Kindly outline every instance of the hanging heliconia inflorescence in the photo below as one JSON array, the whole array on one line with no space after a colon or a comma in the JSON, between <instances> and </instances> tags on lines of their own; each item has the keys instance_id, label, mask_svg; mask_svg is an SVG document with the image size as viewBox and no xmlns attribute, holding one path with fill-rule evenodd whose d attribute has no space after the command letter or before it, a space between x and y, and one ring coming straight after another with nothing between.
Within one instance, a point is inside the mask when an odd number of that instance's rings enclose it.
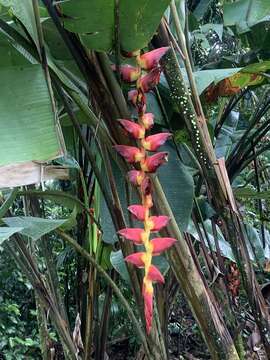
<instances>
[{"instance_id":1,"label":"hanging heliconia inflorescence","mask_svg":"<svg viewBox=\"0 0 270 360\"><path fill-rule=\"evenodd\" d=\"M167 51L168 47L163 47L146 53L142 55L135 53L137 66L124 65L120 66L120 74L123 81L130 82L136 81L136 89L130 91L128 95L130 101L136 108L138 115L137 123L131 120L123 119L118 120L120 124L137 142L137 147L133 146L119 145L114 146L118 153L126 159L127 163L136 164L136 169L129 171L128 176L130 182L139 188L141 199L141 204L129 206L128 209L137 220L143 223L144 228L125 228L120 230L119 234L128 240L133 241L135 245L144 245L144 251L135 253L127 256L125 260L144 270L144 274L142 292L144 300L144 309L147 333L151 331L153 312L153 282L157 282L164 283L164 279L157 267L152 264L152 258L172 246L176 240L168 237L156 237L152 238L152 234L159 231L168 224L169 218L163 215L155 216L151 216L151 209L153 205L151 181L148 174L156 172L157 168L167 161L167 152L158 152L150 156L147 152L156 152L159 147L164 144L171 134L166 132L147 136L147 131L150 130L154 123L154 115L151 113L146 113L146 93L153 89L159 83L161 70L159 62L161 58Z\"/></svg>"}]
</instances>

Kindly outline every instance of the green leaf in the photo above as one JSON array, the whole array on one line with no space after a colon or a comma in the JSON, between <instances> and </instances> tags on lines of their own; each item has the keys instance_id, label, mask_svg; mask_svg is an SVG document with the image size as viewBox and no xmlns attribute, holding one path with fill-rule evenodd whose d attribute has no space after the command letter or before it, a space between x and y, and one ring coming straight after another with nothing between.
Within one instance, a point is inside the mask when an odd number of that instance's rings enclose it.
<instances>
[{"instance_id":1,"label":"green leaf","mask_svg":"<svg viewBox=\"0 0 270 360\"><path fill-rule=\"evenodd\" d=\"M81 0L70 0L61 4L63 12L66 17L64 20L64 26L70 31L79 33L84 44L89 48L101 51L107 51L113 47L114 37L114 0L101 0L97 1ZM126 51L132 51L143 48L147 45L157 28L164 12L169 4L170 0L136 0L126 0L120 2L119 12L120 34L120 40L121 48Z\"/></svg>"},{"instance_id":2,"label":"green leaf","mask_svg":"<svg viewBox=\"0 0 270 360\"><path fill-rule=\"evenodd\" d=\"M234 195L239 198L259 199L270 199L270 191L263 191L259 192L255 190L248 188L236 188L238 189L234 189Z\"/></svg>"},{"instance_id":3,"label":"green leaf","mask_svg":"<svg viewBox=\"0 0 270 360\"><path fill-rule=\"evenodd\" d=\"M147 112L150 112L154 114L155 122L155 124L164 125L165 123L164 117L162 113L162 111L159 104L155 94L151 92L150 92L146 94L147 98Z\"/></svg>"},{"instance_id":4,"label":"green leaf","mask_svg":"<svg viewBox=\"0 0 270 360\"><path fill-rule=\"evenodd\" d=\"M258 232L257 229L250 225L251 224L246 224L246 229L249 242L247 245L250 255L252 252L255 256L251 256L251 260L256 259L261 266L263 266L265 258L264 251L260 237Z\"/></svg>"},{"instance_id":5,"label":"green leaf","mask_svg":"<svg viewBox=\"0 0 270 360\"><path fill-rule=\"evenodd\" d=\"M270 61L263 61L265 62L260 62L249 65L243 68L216 69L214 70L203 70L194 72L194 76L199 94L200 94L212 83L216 84L225 79L231 77L232 85L233 86L238 86L242 88L251 84L256 80L256 79L246 73L252 74L256 73L265 72L270 69ZM187 83L187 77L186 73L183 69L182 74ZM264 79L261 77L262 78L256 81L260 82ZM232 76L236 74L238 75L233 78Z\"/></svg>"},{"instance_id":6,"label":"green leaf","mask_svg":"<svg viewBox=\"0 0 270 360\"><path fill-rule=\"evenodd\" d=\"M201 26L201 31L205 34L206 34L211 30L215 31L217 34L220 40L222 40L223 32L223 24L208 23Z\"/></svg>"},{"instance_id":7,"label":"green leaf","mask_svg":"<svg viewBox=\"0 0 270 360\"><path fill-rule=\"evenodd\" d=\"M6 150L1 152L0 165L5 165L13 163L24 162L33 160L38 161L43 161L57 157L59 154L59 144L55 128L55 122L48 90L41 65L29 65L31 66L11 67L5 67L0 70L1 85L0 90L0 111L1 115L0 124L0 140L2 148Z\"/></svg>"},{"instance_id":8,"label":"green leaf","mask_svg":"<svg viewBox=\"0 0 270 360\"><path fill-rule=\"evenodd\" d=\"M29 61L14 47L10 45L5 36L1 33L0 34L0 49L1 53L5 54L5 56L0 56L0 68L4 67L5 66L12 66L29 65Z\"/></svg>"},{"instance_id":9,"label":"green leaf","mask_svg":"<svg viewBox=\"0 0 270 360\"><path fill-rule=\"evenodd\" d=\"M221 252L224 256L232 261L236 261L235 260L230 244L225 240L221 231L218 226L217 228L216 226L217 233L217 237L219 245ZM212 247L215 251L215 240L213 235L212 226L211 220L208 220L204 221L204 226L208 235ZM190 221L187 231L189 233L198 241L200 241L200 238L198 234L194 224L193 221ZM201 230L202 234L204 234L202 226L200 225ZM207 247L207 243L205 239L205 241Z\"/></svg>"},{"instance_id":10,"label":"green leaf","mask_svg":"<svg viewBox=\"0 0 270 360\"><path fill-rule=\"evenodd\" d=\"M182 231L185 231L189 223L191 214L194 194L194 186L193 179L187 167L181 162L177 156L176 151L169 146L165 146L164 149L169 152L169 160L167 164L161 167L158 171L158 175L164 191L170 205L174 214L176 220L180 227Z\"/></svg>"},{"instance_id":11,"label":"green leaf","mask_svg":"<svg viewBox=\"0 0 270 360\"><path fill-rule=\"evenodd\" d=\"M224 26L236 26L239 33L243 33L249 31L251 27L261 22L265 21L269 21L270 17L270 4L269 0L241 0L231 3L224 4Z\"/></svg>"},{"instance_id":12,"label":"green leaf","mask_svg":"<svg viewBox=\"0 0 270 360\"><path fill-rule=\"evenodd\" d=\"M225 123L222 127L215 144L215 151L218 159L219 158L224 157L226 160L228 156L229 155L232 148L235 143L234 134L236 130L239 118L239 112L233 111L231 111L227 118Z\"/></svg>"},{"instance_id":13,"label":"green leaf","mask_svg":"<svg viewBox=\"0 0 270 360\"><path fill-rule=\"evenodd\" d=\"M241 70L241 72L254 73L265 72L269 70L270 68L270 61L262 61L264 62L260 62L248 65Z\"/></svg>"},{"instance_id":14,"label":"green leaf","mask_svg":"<svg viewBox=\"0 0 270 360\"><path fill-rule=\"evenodd\" d=\"M213 0L200 0L198 4L193 13L194 15L197 19L201 19L204 15L208 9L209 6L212 1Z\"/></svg>"},{"instance_id":15,"label":"green leaf","mask_svg":"<svg viewBox=\"0 0 270 360\"><path fill-rule=\"evenodd\" d=\"M100 264L101 265L103 269L107 270L111 268L111 263L110 258L112 250L112 246L104 243L102 243L101 255Z\"/></svg>"},{"instance_id":16,"label":"green leaf","mask_svg":"<svg viewBox=\"0 0 270 360\"><path fill-rule=\"evenodd\" d=\"M203 70L195 72L194 71L194 75L197 87L199 94L200 94L212 83L217 83L222 80L233 75L241 70L241 68L233 68L229 69L225 69L207 70Z\"/></svg>"},{"instance_id":17,"label":"green leaf","mask_svg":"<svg viewBox=\"0 0 270 360\"><path fill-rule=\"evenodd\" d=\"M0 4L4 5L2 6L10 7L12 12L22 23L26 28L29 33L37 46L39 44L36 26L35 18L32 4L32 0L0 0Z\"/></svg>"},{"instance_id":18,"label":"green leaf","mask_svg":"<svg viewBox=\"0 0 270 360\"><path fill-rule=\"evenodd\" d=\"M10 227L12 228L16 227L21 229L17 231L23 235L31 237L34 241L38 239L44 235L54 230L62 225L66 222L66 219L56 220L46 219L34 217L8 217L1 220Z\"/></svg>"},{"instance_id":19,"label":"green leaf","mask_svg":"<svg viewBox=\"0 0 270 360\"><path fill-rule=\"evenodd\" d=\"M0 227L0 244L4 242L3 241L7 240L9 237L18 232L22 231L22 227Z\"/></svg>"},{"instance_id":20,"label":"green leaf","mask_svg":"<svg viewBox=\"0 0 270 360\"><path fill-rule=\"evenodd\" d=\"M6 213L9 209L15 200L18 193L18 189L16 187L15 190L14 188L1 206L0 209L0 218L2 218Z\"/></svg>"},{"instance_id":21,"label":"green leaf","mask_svg":"<svg viewBox=\"0 0 270 360\"><path fill-rule=\"evenodd\" d=\"M111 263L114 268L121 276L127 283L130 283L130 279L129 274L127 269L126 264L124 260L123 255L121 250L117 250L119 251L112 251L110 255L110 259Z\"/></svg>"}]
</instances>

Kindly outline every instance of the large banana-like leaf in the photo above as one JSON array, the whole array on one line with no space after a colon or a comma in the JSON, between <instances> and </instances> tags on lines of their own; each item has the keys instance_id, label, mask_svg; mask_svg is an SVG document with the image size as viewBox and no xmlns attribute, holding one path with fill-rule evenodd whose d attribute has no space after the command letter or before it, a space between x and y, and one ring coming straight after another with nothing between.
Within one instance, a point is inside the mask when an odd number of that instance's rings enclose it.
<instances>
[{"instance_id":1,"label":"large banana-like leaf","mask_svg":"<svg viewBox=\"0 0 270 360\"><path fill-rule=\"evenodd\" d=\"M61 4L62 11L65 16L64 21L64 26L70 31L80 34L82 39L86 46L92 49L103 51L109 50L113 47L115 28L114 16L115 10L115 0L69 0ZM120 1L119 10L120 43L123 50L128 51L133 51L145 47L155 32L158 26L163 14L170 2L167 0L127 0Z\"/></svg>"},{"instance_id":2,"label":"large banana-like leaf","mask_svg":"<svg viewBox=\"0 0 270 360\"><path fill-rule=\"evenodd\" d=\"M0 68L1 87L0 88L0 139L2 151L1 150L0 165L4 165L29 161L43 161L57 157L60 152L60 148L55 126L55 121L47 85L41 65L30 65L24 66L4 67Z\"/></svg>"}]
</instances>

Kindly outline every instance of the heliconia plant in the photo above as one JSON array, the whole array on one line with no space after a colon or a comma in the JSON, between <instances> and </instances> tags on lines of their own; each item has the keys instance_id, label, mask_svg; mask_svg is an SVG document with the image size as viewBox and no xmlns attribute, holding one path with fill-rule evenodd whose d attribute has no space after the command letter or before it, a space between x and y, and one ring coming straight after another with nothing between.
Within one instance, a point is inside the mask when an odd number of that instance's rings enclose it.
<instances>
[{"instance_id":1,"label":"heliconia plant","mask_svg":"<svg viewBox=\"0 0 270 360\"><path fill-rule=\"evenodd\" d=\"M135 122L129 119L119 119L119 123L130 136L137 141L137 146L118 145L114 146L117 152L129 163L136 164L136 169L129 170L128 177L129 181L134 185L138 187L141 199L141 204L137 205L132 205L128 207L129 212L139 221L143 223L143 228L125 228L120 230L119 234L127 240L131 241L136 245L144 246L144 251L137 252L126 257L126 261L144 270L142 293L144 300L144 311L146 323L146 330L149 335L152 326L153 310L153 300L154 294L153 283L156 282L164 283L164 277L156 266L152 264L153 257L160 254L172 246L177 241L173 238L167 237L156 237L152 238L153 233L158 232L168 224L169 218L163 215L154 216L150 213L153 205L151 180L148 174L155 173L158 168L167 161L168 156L167 152L158 152L152 155L148 155L148 151L152 152L156 152L160 146L164 144L171 135L170 133L160 133L146 136L147 131L151 129L154 123L154 115L151 113L146 113L146 93L153 89L159 82L161 70L159 63L160 59L167 52L168 46L145 53L141 55L137 52L134 53L137 63L137 67L121 66L120 71L122 77L131 82L139 75L136 82L136 89L129 91L128 98L136 108L138 115L138 120ZM143 74L143 70L148 71Z\"/></svg>"}]
</instances>

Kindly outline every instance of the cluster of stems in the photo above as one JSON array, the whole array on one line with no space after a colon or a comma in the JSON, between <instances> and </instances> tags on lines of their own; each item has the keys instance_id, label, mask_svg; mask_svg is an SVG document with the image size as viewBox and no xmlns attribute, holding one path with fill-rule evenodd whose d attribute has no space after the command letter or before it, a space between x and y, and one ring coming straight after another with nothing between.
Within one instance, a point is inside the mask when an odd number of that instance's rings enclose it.
<instances>
[{"instance_id":1,"label":"cluster of stems","mask_svg":"<svg viewBox=\"0 0 270 360\"><path fill-rule=\"evenodd\" d=\"M144 309L147 333L151 331L153 314L153 302L154 292L153 283L156 282L164 283L164 277L156 266L152 264L153 257L158 255L173 245L176 239L167 237L152 237L152 235L158 232L168 224L169 218L163 215L155 216L150 215L153 204L151 180L149 176L150 173L155 173L159 166L167 161L168 154L165 152L157 152L158 148L165 143L172 134L165 132L152 135L147 134L154 124L154 114L146 112L146 93L152 90L158 83L160 78L161 68L159 62L162 56L167 52L168 48L164 47L142 54L138 52L131 54L131 56L136 56L136 66L124 65L120 66L120 73L123 80L127 82L136 82L136 89L131 90L128 97L137 110L137 121L126 119L119 119L119 123L132 138L136 140L137 146L117 145L114 147L120 155L124 157L127 162L133 164L134 168L128 173L129 182L138 187L141 199L141 204L135 205L131 205L128 209L138 221L142 223L144 227L132 228L125 228L120 230L119 234L128 240L132 241L136 246L140 247L139 251L128 256L125 260L144 270L144 275L142 289L142 293L144 300ZM148 154L152 152L155 154Z\"/></svg>"}]
</instances>

